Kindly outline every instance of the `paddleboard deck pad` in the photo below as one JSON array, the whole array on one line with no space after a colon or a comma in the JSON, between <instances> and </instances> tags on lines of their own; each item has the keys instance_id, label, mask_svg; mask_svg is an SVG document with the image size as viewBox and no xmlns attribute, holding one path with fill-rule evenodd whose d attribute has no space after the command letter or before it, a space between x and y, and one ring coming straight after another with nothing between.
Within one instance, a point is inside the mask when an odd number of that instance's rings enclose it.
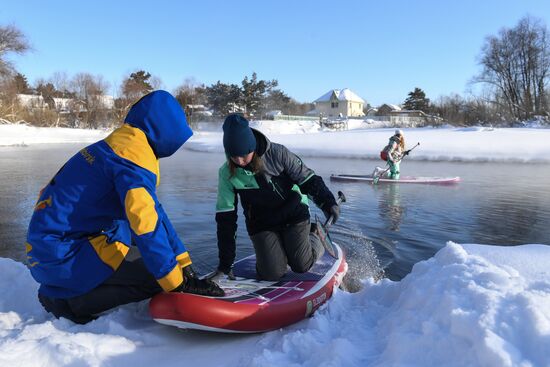
<instances>
[{"instance_id":1,"label":"paddleboard deck pad","mask_svg":"<svg viewBox=\"0 0 550 367\"><path fill-rule=\"evenodd\" d=\"M378 179L378 183L390 183L399 184L403 183L422 184L454 184L460 182L460 177L422 177L406 176L402 176L398 179L382 178ZM371 183L375 180L372 175L352 175L336 174L332 174L330 179L335 181L350 182L367 182Z\"/></svg>"},{"instance_id":2,"label":"paddleboard deck pad","mask_svg":"<svg viewBox=\"0 0 550 367\"><path fill-rule=\"evenodd\" d=\"M233 270L236 280L230 280L226 276L217 282L225 291L225 297L210 297L178 292L161 293L150 299L149 310L154 320L160 323L186 329L194 329L230 333L256 333L278 329L297 322L309 316L332 296L333 289L340 285L348 267L342 249L335 243L336 258L326 252L307 273L295 273L289 270L279 281L261 281L256 279L256 263L254 254L235 263Z\"/></svg>"}]
</instances>

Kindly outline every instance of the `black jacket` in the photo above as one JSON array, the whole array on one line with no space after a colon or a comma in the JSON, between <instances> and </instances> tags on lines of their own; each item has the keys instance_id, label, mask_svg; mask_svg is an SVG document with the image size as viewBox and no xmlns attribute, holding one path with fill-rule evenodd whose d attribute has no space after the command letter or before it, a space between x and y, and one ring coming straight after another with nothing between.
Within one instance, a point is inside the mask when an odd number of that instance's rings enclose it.
<instances>
[{"instance_id":1,"label":"black jacket","mask_svg":"<svg viewBox=\"0 0 550 367\"><path fill-rule=\"evenodd\" d=\"M216 220L219 255L219 270L226 272L230 270L235 258L235 238L237 227L237 205L239 198L245 215L247 230L250 235L269 230L275 230L310 219L309 209L305 195L313 200L317 206L327 213L336 202L335 198L325 185L324 181L303 163L301 159L282 145L271 142L261 133L253 129L257 144L255 152L260 158L262 162L262 169L260 173L254 174L246 168L237 168L235 175L231 175L227 161L219 170L218 194Z\"/></svg>"}]
</instances>

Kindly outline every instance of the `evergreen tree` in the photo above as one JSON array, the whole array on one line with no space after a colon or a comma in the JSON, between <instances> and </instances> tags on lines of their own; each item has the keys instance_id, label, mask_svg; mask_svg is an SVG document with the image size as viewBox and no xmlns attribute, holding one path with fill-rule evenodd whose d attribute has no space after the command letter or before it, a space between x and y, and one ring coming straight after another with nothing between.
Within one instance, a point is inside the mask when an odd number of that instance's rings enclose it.
<instances>
[{"instance_id":1,"label":"evergreen tree","mask_svg":"<svg viewBox=\"0 0 550 367\"><path fill-rule=\"evenodd\" d=\"M266 81L257 79L257 75L254 71L250 79L246 75L242 82L242 101L246 109L247 114L253 116L262 113L265 109L264 101L269 92L278 85L277 80Z\"/></svg>"},{"instance_id":2,"label":"evergreen tree","mask_svg":"<svg viewBox=\"0 0 550 367\"><path fill-rule=\"evenodd\" d=\"M122 94L124 98L128 100L135 101L153 90L153 88L150 82L151 74L143 70L132 73L123 83L122 88Z\"/></svg>"},{"instance_id":3,"label":"evergreen tree","mask_svg":"<svg viewBox=\"0 0 550 367\"><path fill-rule=\"evenodd\" d=\"M59 96L59 92L58 92L53 84L48 82L47 83L43 82L41 82L37 85L36 89L37 93L43 97L44 101L48 106L51 109L55 109L55 103L53 98Z\"/></svg>"},{"instance_id":4,"label":"evergreen tree","mask_svg":"<svg viewBox=\"0 0 550 367\"><path fill-rule=\"evenodd\" d=\"M209 104L214 111L214 113L220 116L224 116L232 112L236 112L240 106L240 101L242 101L242 91L238 85L221 83L219 80L216 84L206 88L206 94Z\"/></svg>"},{"instance_id":5,"label":"evergreen tree","mask_svg":"<svg viewBox=\"0 0 550 367\"><path fill-rule=\"evenodd\" d=\"M426 96L423 90L419 88L415 88L414 91L410 92L408 96L403 105L403 108L407 110L419 110L428 113L429 109L430 100Z\"/></svg>"},{"instance_id":6,"label":"evergreen tree","mask_svg":"<svg viewBox=\"0 0 550 367\"><path fill-rule=\"evenodd\" d=\"M17 92L17 93L24 94L29 94L31 93L31 89L28 83L27 79L23 74L19 73L18 73L14 76L13 80L14 86Z\"/></svg>"},{"instance_id":7,"label":"evergreen tree","mask_svg":"<svg viewBox=\"0 0 550 367\"><path fill-rule=\"evenodd\" d=\"M264 102L266 111L276 110L280 110L284 113L288 114L292 104L293 100L282 91L278 89L274 89L268 92Z\"/></svg>"}]
</instances>

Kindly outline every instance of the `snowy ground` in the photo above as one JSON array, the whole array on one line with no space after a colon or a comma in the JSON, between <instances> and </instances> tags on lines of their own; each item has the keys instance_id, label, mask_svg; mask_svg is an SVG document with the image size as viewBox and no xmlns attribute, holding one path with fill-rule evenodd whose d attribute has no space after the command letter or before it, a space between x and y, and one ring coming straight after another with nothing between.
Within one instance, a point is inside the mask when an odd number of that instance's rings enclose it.
<instances>
[{"instance_id":1,"label":"snowy ground","mask_svg":"<svg viewBox=\"0 0 550 367\"><path fill-rule=\"evenodd\" d=\"M181 331L154 323L148 316L146 302L122 307L87 325L76 325L66 320L56 320L42 310L36 298L37 286L24 265L8 259L0 259L0 366L146 366L157 365L230 366L540 366L550 366L550 246L539 244L505 247L449 243L432 258L416 264L411 273L399 282L364 280L364 290L353 294L337 291L334 297L311 318L285 329L259 335L240 336ZM408 143L422 142L412 159L430 159L550 161L550 129L490 129L480 128L448 129L404 129ZM366 129L362 126L345 132L325 132L306 122L299 124L266 122L254 124L274 141L286 144L297 153L319 156L376 156L391 134L393 129ZM28 128L0 125L0 145L16 145L49 142L94 141L105 136L105 132ZM187 147L207 151L221 151L221 133L203 132L195 135Z\"/></svg>"},{"instance_id":2,"label":"snowy ground","mask_svg":"<svg viewBox=\"0 0 550 367\"><path fill-rule=\"evenodd\" d=\"M459 128L448 127L444 128L407 128L403 129L408 147L420 142L420 146L406 159L410 160L498 161L537 162L550 162L550 129L532 128L495 128L479 127ZM369 158L378 158L380 150L387 144L389 138L394 132L394 128L380 128L381 124L374 122L368 123L350 120L348 131L332 131L320 129L318 123L311 121L262 121L254 122L250 125L265 133L272 141L283 144L296 153L303 156ZM0 125L0 146L27 145L43 143L93 142L106 136L110 132L101 130L94 130L28 127L23 125ZM217 124L202 124L184 148L208 152L223 152L221 126Z\"/></svg>"},{"instance_id":3,"label":"snowy ground","mask_svg":"<svg viewBox=\"0 0 550 367\"><path fill-rule=\"evenodd\" d=\"M479 127L459 128L448 127L444 128L403 128L407 146L411 147L419 142L420 146L406 159L419 160L487 161L550 162L550 129L530 128L495 128ZM316 122L305 121L299 122L263 121L251 123L253 127L265 133L272 141L286 145L292 151L303 156L328 157L378 158L380 150L387 144L389 138L394 132L394 128L377 128L376 123L368 124L360 121L350 122L348 131L332 131L320 129ZM216 131L200 131L186 145L186 149L223 152L221 128Z\"/></svg>"},{"instance_id":4,"label":"snowy ground","mask_svg":"<svg viewBox=\"0 0 550 367\"><path fill-rule=\"evenodd\" d=\"M37 287L24 265L8 259L0 259L0 289L3 295L0 301L0 366L173 366L183 364L197 366L523 366L550 366L550 322L550 247L541 245L502 247L449 243L432 258L415 265L412 272L399 282L384 280L378 283L367 280L362 291L352 294L337 291L334 297L311 318L285 329L258 335L240 336L181 331L154 323L148 318L146 302L125 306L85 326L76 325L66 320L55 320L44 312L36 299Z\"/></svg>"},{"instance_id":5,"label":"snowy ground","mask_svg":"<svg viewBox=\"0 0 550 367\"><path fill-rule=\"evenodd\" d=\"M0 125L0 146L22 146L45 143L57 143L94 142L107 136L108 132L103 130L76 129L64 128L42 128L23 125Z\"/></svg>"}]
</instances>

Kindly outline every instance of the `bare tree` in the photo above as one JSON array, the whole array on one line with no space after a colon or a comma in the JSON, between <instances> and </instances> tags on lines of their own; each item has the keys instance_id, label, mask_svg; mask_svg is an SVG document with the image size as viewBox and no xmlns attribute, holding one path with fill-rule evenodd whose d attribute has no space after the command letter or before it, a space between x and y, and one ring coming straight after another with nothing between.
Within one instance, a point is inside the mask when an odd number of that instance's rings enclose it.
<instances>
[{"instance_id":1,"label":"bare tree","mask_svg":"<svg viewBox=\"0 0 550 367\"><path fill-rule=\"evenodd\" d=\"M206 102L206 97L203 95L197 95L197 90L205 87L204 85L199 83L193 78L186 78L182 84L176 88L174 93L176 98L182 107L184 108L188 105L203 104Z\"/></svg>"},{"instance_id":2,"label":"bare tree","mask_svg":"<svg viewBox=\"0 0 550 367\"><path fill-rule=\"evenodd\" d=\"M23 119L22 114L22 107L18 99L18 87L16 82L12 76L15 70L11 62L6 59L9 53L23 54L28 51L30 47L23 33L13 25L8 26L0 26L0 119L4 121L13 122L19 122Z\"/></svg>"},{"instance_id":3,"label":"bare tree","mask_svg":"<svg viewBox=\"0 0 550 367\"><path fill-rule=\"evenodd\" d=\"M435 113L445 121L455 125L469 125L503 123L504 117L498 112L498 106L493 103L489 103L483 96L464 98L456 93L451 95L439 97L437 101L431 105L432 109L432 113Z\"/></svg>"},{"instance_id":4,"label":"bare tree","mask_svg":"<svg viewBox=\"0 0 550 367\"><path fill-rule=\"evenodd\" d=\"M0 122L9 123L22 123L24 119L23 115L25 110L18 97L18 87L13 78L5 77L0 79Z\"/></svg>"},{"instance_id":5,"label":"bare tree","mask_svg":"<svg viewBox=\"0 0 550 367\"><path fill-rule=\"evenodd\" d=\"M156 90L164 88L163 87L163 83L160 77L152 75L149 82L152 88L152 90Z\"/></svg>"},{"instance_id":6,"label":"bare tree","mask_svg":"<svg viewBox=\"0 0 550 367\"><path fill-rule=\"evenodd\" d=\"M487 37L481 53L480 63L483 67L482 73L473 81L489 84L494 88L493 102L504 106L512 117L516 119L527 119L535 115L548 115L548 100L546 87L550 73L550 38L546 26L539 20L529 17L523 17L517 26L511 29L502 29L497 36L491 36Z\"/></svg>"},{"instance_id":7,"label":"bare tree","mask_svg":"<svg viewBox=\"0 0 550 367\"><path fill-rule=\"evenodd\" d=\"M13 25L7 26L0 26L0 76L4 76L12 73L14 69L11 63L6 60L6 55L9 53L23 54L28 51L30 47L26 38L22 32Z\"/></svg>"},{"instance_id":8,"label":"bare tree","mask_svg":"<svg viewBox=\"0 0 550 367\"><path fill-rule=\"evenodd\" d=\"M208 101L206 93L206 86L193 78L186 78L182 84L175 89L174 94L179 103L185 111L188 121L192 126L200 119L204 120L203 112L201 109L199 114L195 113L199 107L199 105L206 105Z\"/></svg>"},{"instance_id":9,"label":"bare tree","mask_svg":"<svg viewBox=\"0 0 550 367\"><path fill-rule=\"evenodd\" d=\"M55 88L58 91L59 97L68 98L72 96L70 90L71 86L71 82L66 72L62 71L57 71L59 72L54 72L52 76L49 81Z\"/></svg>"},{"instance_id":10,"label":"bare tree","mask_svg":"<svg viewBox=\"0 0 550 367\"><path fill-rule=\"evenodd\" d=\"M72 90L76 97L71 106L71 112L74 118L75 126L80 125L87 128L99 128L108 118L107 113L111 106L106 99L105 93L110 85L99 75L95 76L88 73L80 73L75 75L71 82Z\"/></svg>"}]
</instances>

